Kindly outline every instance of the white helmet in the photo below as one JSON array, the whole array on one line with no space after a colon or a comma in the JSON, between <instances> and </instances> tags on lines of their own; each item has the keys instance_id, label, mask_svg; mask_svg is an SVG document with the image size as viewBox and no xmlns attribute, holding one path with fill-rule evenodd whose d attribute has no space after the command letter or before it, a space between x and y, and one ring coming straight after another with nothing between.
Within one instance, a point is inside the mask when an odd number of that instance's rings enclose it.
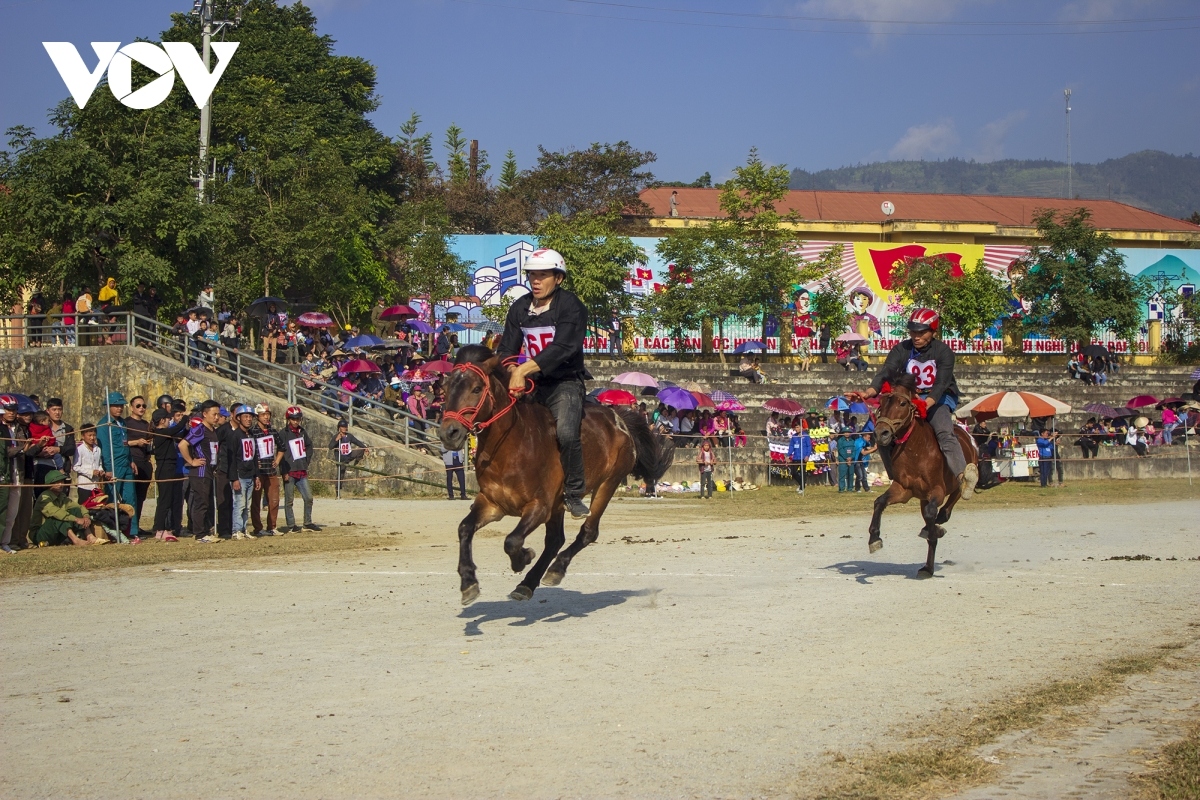
<instances>
[{"instance_id":1,"label":"white helmet","mask_svg":"<svg viewBox=\"0 0 1200 800\"><path fill-rule=\"evenodd\" d=\"M538 249L530 254L524 261L524 271L543 270L557 271L565 276L567 272L565 261L560 253L552 249Z\"/></svg>"}]
</instances>

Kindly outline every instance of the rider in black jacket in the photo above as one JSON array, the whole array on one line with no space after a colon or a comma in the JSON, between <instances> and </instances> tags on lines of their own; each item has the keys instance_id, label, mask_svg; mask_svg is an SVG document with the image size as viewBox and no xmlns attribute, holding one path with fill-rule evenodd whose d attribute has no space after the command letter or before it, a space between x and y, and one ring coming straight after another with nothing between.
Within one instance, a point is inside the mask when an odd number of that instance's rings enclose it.
<instances>
[{"instance_id":1,"label":"rider in black jacket","mask_svg":"<svg viewBox=\"0 0 1200 800\"><path fill-rule=\"evenodd\" d=\"M524 349L529 359L512 370L509 389L518 392L524 391L526 379L532 377L535 383L534 399L548 408L554 417L563 473L566 508L575 519L586 517L590 511L582 499L586 491L582 447L580 436L585 390L584 381L591 377L584 365L583 345L588 317L587 309L577 296L561 287L566 274L566 265L561 255L554 250L542 249L531 254L523 264L531 292L515 300L508 313L498 351L501 358L515 356Z\"/></svg>"}]
</instances>

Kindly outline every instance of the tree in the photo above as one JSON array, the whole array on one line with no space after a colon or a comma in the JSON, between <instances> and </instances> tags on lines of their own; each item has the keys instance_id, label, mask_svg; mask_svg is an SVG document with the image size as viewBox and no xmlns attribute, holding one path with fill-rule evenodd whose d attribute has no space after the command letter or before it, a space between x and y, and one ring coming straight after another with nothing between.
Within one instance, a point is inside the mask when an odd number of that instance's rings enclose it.
<instances>
[{"instance_id":1,"label":"tree","mask_svg":"<svg viewBox=\"0 0 1200 800\"><path fill-rule=\"evenodd\" d=\"M1002 282L979 261L973 269L959 270L944 256L935 255L907 260L896 264L892 271L892 285L908 295L916 305L937 309L946 329L966 338L981 337L1008 309L1009 297Z\"/></svg>"},{"instance_id":2,"label":"tree","mask_svg":"<svg viewBox=\"0 0 1200 800\"><path fill-rule=\"evenodd\" d=\"M617 219L615 214L601 216L581 214L569 219L554 213L538 227L539 246L559 251L569 268L564 286L577 295L587 307L593 320L607 328L613 318L628 315L632 309L632 298L623 288L632 266L646 261L646 252L628 237L616 234L613 227Z\"/></svg>"},{"instance_id":3,"label":"tree","mask_svg":"<svg viewBox=\"0 0 1200 800\"><path fill-rule=\"evenodd\" d=\"M724 362L724 329L726 321L741 310L735 245L724 227L709 227L675 229L657 242L656 251L664 261L675 266L666 283L663 292L647 297L642 313L646 318L659 318L679 336L681 331L700 324L703 335L704 322L716 321L719 358Z\"/></svg>"},{"instance_id":4,"label":"tree","mask_svg":"<svg viewBox=\"0 0 1200 800\"><path fill-rule=\"evenodd\" d=\"M502 190L512 190L517 182L519 173L515 156L511 149L506 152L505 159L502 164L499 179L499 185Z\"/></svg>"},{"instance_id":5,"label":"tree","mask_svg":"<svg viewBox=\"0 0 1200 800\"><path fill-rule=\"evenodd\" d=\"M1144 302L1148 294L1146 282L1129 274L1125 269L1123 256L1116 250L1111 237L1090 225L1090 212L1085 208L1057 214L1052 210L1038 210L1033 217L1041 239L1020 262L1014 274L1014 291L1031 306L1024 320L1025 326L1035 331L1073 342L1087 343L1098 329L1108 329L1125 338L1132 338L1142 322Z\"/></svg>"},{"instance_id":6,"label":"tree","mask_svg":"<svg viewBox=\"0 0 1200 800\"><path fill-rule=\"evenodd\" d=\"M811 307L813 316L819 325L827 325L833 339L848 329L851 317L845 284L837 270L841 263L844 245L838 244L823 253L819 260L811 266L819 269L822 275L817 284L817 290L811 294Z\"/></svg>"},{"instance_id":7,"label":"tree","mask_svg":"<svg viewBox=\"0 0 1200 800\"><path fill-rule=\"evenodd\" d=\"M639 195L640 190L653 181L653 174L639 170L656 159L655 153L635 150L624 140L614 145L593 143L588 149L552 152L539 147L538 166L520 176L515 188L526 200L537 221L556 214L568 219L580 214L602 217L619 213L627 209L647 209Z\"/></svg>"},{"instance_id":8,"label":"tree","mask_svg":"<svg viewBox=\"0 0 1200 800\"><path fill-rule=\"evenodd\" d=\"M447 129L444 142L448 154L447 166L451 184L458 185L466 184L469 178L468 163L464 152L467 142L463 137L461 128L452 123Z\"/></svg>"}]
</instances>

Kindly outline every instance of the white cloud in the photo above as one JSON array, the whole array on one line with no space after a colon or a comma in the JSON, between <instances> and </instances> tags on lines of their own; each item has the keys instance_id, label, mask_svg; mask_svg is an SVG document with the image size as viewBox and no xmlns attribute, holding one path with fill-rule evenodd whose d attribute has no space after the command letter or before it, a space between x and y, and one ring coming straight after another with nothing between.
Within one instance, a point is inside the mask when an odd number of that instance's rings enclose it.
<instances>
[{"instance_id":1,"label":"white cloud","mask_svg":"<svg viewBox=\"0 0 1200 800\"><path fill-rule=\"evenodd\" d=\"M938 122L910 127L890 151L890 157L905 160L917 160L945 155L960 142L953 120L946 119Z\"/></svg>"},{"instance_id":2,"label":"white cloud","mask_svg":"<svg viewBox=\"0 0 1200 800\"><path fill-rule=\"evenodd\" d=\"M867 23L870 31L880 37L895 30L897 26L880 24L879 20L940 22L952 18L957 9L964 5L964 0L806 0L798 5L798 13L808 16L860 20ZM909 30L912 26L898 26L903 30Z\"/></svg>"},{"instance_id":3,"label":"white cloud","mask_svg":"<svg viewBox=\"0 0 1200 800\"><path fill-rule=\"evenodd\" d=\"M1010 131L1028 116L1028 112L1024 110L1017 110L984 125L980 132L978 154L977 159L984 162L997 160L1003 157L1004 141Z\"/></svg>"}]
</instances>

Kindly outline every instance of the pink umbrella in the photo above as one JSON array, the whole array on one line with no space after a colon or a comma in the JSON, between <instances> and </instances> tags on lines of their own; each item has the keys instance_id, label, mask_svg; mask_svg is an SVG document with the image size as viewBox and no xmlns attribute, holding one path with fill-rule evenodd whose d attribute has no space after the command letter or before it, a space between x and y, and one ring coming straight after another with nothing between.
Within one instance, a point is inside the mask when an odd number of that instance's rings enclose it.
<instances>
[{"instance_id":1,"label":"pink umbrella","mask_svg":"<svg viewBox=\"0 0 1200 800\"><path fill-rule=\"evenodd\" d=\"M848 332L842 334L837 337L836 341L848 345L860 345L865 344L869 341L859 334L854 332Z\"/></svg>"},{"instance_id":2,"label":"pink umbrella","mask_svg":"<svg viewBox=\"0 0 1200 800\"><path fill-rule=\"evenodd\" d=\"M332 318L321 312L305 312L298 317L297 321L299 325L310 327L327 327L333 324Z\"/></svg>"},{"instance_id":3,"label":"pink umbrella","mask_svg":"<svg viewBox=\"0 0 1200 800\"><path fill-rule=\"evenodd\" d=\"M1158 404L1158 399L1150 395L1139 395L1129 400L1126 404L1126 408L1134 409Z\"/></svg>"},{"instance_id":4,"label":"pink umbrella","mask_svg":"<svg viewBox=\"0 0 1200 800\"><path fill-rule=\"evenodd\" d=\"M634 395L623 390L615 389L609 389L599 393L595 398L602 404L616 406L631 406L636 405L637 401Z\"/></svg>"},{"instance_id":5,"label":"pink umbrella","mask_svg":"<svg viewBox=\"0 0 1200 800\"><path fill-rule=\"evenodd\" d=\"M725 400L718 403L716 405L717 410L731 412L737 412L745 410L745 406L735 399L731 400Z\"/></svg>"},{"instance_id":6,"label":"pink umbrella","mask_svg":"<svg viewBox=\"0 0 1200 800\"><path fill-rule=\"evenodd\" d=\"M341 366L338 371L338 375L346 375L354 373L377 373L381 372L380 367L372 361L364 359L351 359Z\"/></svg>"},{"instance_id":7,"label":"pink umbrella","mask_svg":"<svg viewBox=\"0 0 1200 800\"><path fill-rule=\"evenodd\" d=\"M767 401L763 406L766 410L787 415L792 415L804 413L805 409L797 402L793 400L785 398L774 398Z\"/></svg>"},{"instance_id":8,"label":"pink umbrella","mask_svg":"<svg viewBox=\"0 0 1200 800\"><path fill-rule=\"evenodd\" d=\"M402 304L392 306L386 309L380 314L380 318L384 320L392 320L410 318L419 316L418 312L407 305Z\"/></svg>"},{"instance_id":9,"label":"pink umbrella","mask_svg":"<svg viewBox=\"0 0 1200 800\"><path fill-rule=\"evenodd\" d=\"M438 380L439 375L426 373L419 369L415 369L404 372L401 376L402 380L412 383L429 383Z\"/></svg>"},{"instance_id":10,"label":"pink umbrella","mask_svg":"<svg viewBox=\"0 0 1200 800\"><path fill-rule=\"evenodd\" d=\"M448 373L452 371L455 365L451 362L443 359L438 359L425 363L422 367L423 371L431 373Z\"/></svg>"},{"instance_id":11,"label":"pink umbrella","mask_svg":"<svg viewBox=\"0 0 1200 800\"><path fill-rule=\"evenodd\" d=\"M655 388L659 387L658 381L646 373L636 372L626 372L616 376L611 381L619 384Z\"/></svg>"}]
</instances>

